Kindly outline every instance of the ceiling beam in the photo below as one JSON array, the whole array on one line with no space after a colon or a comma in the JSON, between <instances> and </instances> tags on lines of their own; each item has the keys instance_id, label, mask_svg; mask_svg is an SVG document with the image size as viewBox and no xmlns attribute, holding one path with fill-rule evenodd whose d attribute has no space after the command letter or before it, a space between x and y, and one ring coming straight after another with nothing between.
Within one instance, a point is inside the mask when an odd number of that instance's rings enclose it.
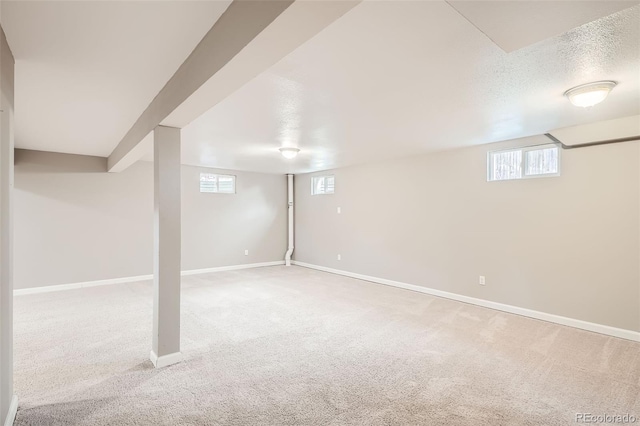
<instances>
[{"instance_id":1,"label":"ceiling beam","mask_svg":"<svg viewBox=\"0 0 640 426\"><path fill-rule=\"evenodd\" d=\"M110 155L108 161L108 171L113 172L122 171L142 157L148 148L142 142L157 125L182 128L285 56L355 6L362 0L347 1L263 0L234 0L228 8L138 119Z\"/></svg>"},{"instance_id":2,"label":"ceiling beam","mask_svg":"<svg viewBox=\"0 0 640 426\"><path fill-rule=\"evenodd\" d=\"M258 75L273 65L317 34L348 11L361 2L361 0L297 0L267 28L197 91L171 113L162 123L163 125L182 128L204 113Z\"/></svg>"},{"instance_id":3,"label":"ceiling beam","mask_svg":"<svg viewBox=\"0 0 640 426\"><path fill-rule=\"evenodd\" d=\"M134 154L139 143L177 107L234 57L276 18L293 3L293 0L240 1L235 0L229 6L142 114L109 156L108 163L108 171L121 171L138 159L133 155L127 158L129 154Z\"/></svg>"}]
</instances>

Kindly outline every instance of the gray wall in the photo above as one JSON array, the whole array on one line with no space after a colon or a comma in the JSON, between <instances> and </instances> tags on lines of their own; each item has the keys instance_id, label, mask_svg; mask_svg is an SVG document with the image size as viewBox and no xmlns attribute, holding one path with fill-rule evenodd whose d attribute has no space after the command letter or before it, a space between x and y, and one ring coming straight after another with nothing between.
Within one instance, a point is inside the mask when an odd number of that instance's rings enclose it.
<instances>
[{"instance_id":1,"label":"gray wall","mask_svg":"<svg viewBox=\"0 0 640 426\"><path fill-rule=\"evenodd\" d=\"M16 150L15 205L15 288L27 288L151 274L153 265L153 163L138 162L122 173L106 173L106 158ZM238 172L227 172L237 176L237 195L199 193L199 172L226 173L220 170L182 166L182 270L188 270L282 260L286 249L286 176ZM249 249L249 256L244 255L244 249Z\"/></svg>"},{"instance_id":2,"label":"gray wall","mask_svg":"<svg viewBox=\"0 0 640 426\"><path fill-rule=\"evenodd\" d=\"M296 176L296 260L313 264L407 283L625 329L640 331L640 166L640 144L636 142L562 152L562 176L514 181L486 182L486 151L514 146L507 144L493 144L384 163L338 169L330 172L336 176L336 194L310 196L311 174ZM478 284L478 275L486 276L486 287ZM518 143L545 143L545 139Z\"/></svg>"},{"instance_id":3,"label":"gray wall","mask_svg":"<svg viewBox=\"0 0 640 426\"><path fill-rule=\"evenodd\" d=\"M13 138L14 112L14 59L6 39L4 32L0 26L0 197L0 424L4 424L9 411L13 396L13 270L12 266L13 246L13 198L13 150L14 142Z\"/></svg>"}]
</instances>

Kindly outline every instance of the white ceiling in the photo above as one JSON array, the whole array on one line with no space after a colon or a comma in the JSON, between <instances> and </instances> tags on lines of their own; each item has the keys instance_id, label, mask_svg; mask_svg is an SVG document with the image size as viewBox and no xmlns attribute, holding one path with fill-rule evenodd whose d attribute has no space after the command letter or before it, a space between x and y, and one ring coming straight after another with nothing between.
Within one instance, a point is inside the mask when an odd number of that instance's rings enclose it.
<instances>
[{"instance_id":1,"label":"white ceiling","mask_svg":"<svg viewBox=\"0 0 640 426\"><path fill-rule=\"evenodd\" d=\"M640 135L640 115L635 115L621 118L568 127L554 130L551 134L565 145L569 146L602 141L622 138L637 137Z\"/></svg>"},{"instance_id":2,"label":"white ceiling","mask_svg":"<svg viewBox=\"0 0 640 426\"><path fill-rule=\"evenodd\" d=\"M410 2L371 1L360 4L312 39L183 129L183 162L187 164L278 173L300 173L466 146L525 137L560 128L633 115L640 113L640 6L629 9L510 53L505 52L447 3L438 1ZM574 107L562 96L565 89L602 78L620 82L606 101L589 110ZM298 146L302 151L296 159L288 162L279 155L277 147ZM552 7L540 1L539 8ZM585 3L585 7L599 7L591 3Z\"/></svg>"},{"instance_id":3,"label":"white ceiling","mask_svg":"<svg viewBox=\"0 0 640 426\"><path fill-rule=\"evenodd\" d=\"M451 5L482 32L504 50L509 52L566 32L576 27L635 5L640 1L634 0L583 1L569 0L560 0L548 1L542 5L540 0L479 1L475 0L448 0Z\"/></svg>"},{"instance_id":4,"label":"white ceiling","mask_svg":"<svg viewBox=\"0 0 640 426\"><path fill-rule=\"evenodd\" d=\"M570 28L576 24L574 14L563 16L552 2L538 1L538 13L543 17L555 10L554 31L541 32L539 25L495 28L503 42L511 37L520 49L507 53L480 29L486 26L479 17L466 17L445 1L365 1L228 97L183 129L183 164L275 173L299 173L535 135L555 129L640 114L640 6L633 7L541 41L559 28ZM2 22L16 59L16 145L22 148L107 156L227 6L229 1L91 2L2 2ZM603 78L620 82L605 102L587 111L572 106L561 94L570 87ZM529 23L528 2L485 2L497 17L502 13ZM610 2L580 2L579 16L597 17L610 12ZM287 162L276 149L284 145L297 146L302 150L298 158Z\"/></svg>"},{"instance_id":5,"label":"white ceiling","mask_svg":"<svg viewBox=\"0 0 640 426\"><path fill-rule=\"evenodd\" d=\"M108 156L146 107L230 4L230 1L2 1L2 24L16 61L15 130L16 146L21 148L102 156Z\"/></svg>"}]
</instances>

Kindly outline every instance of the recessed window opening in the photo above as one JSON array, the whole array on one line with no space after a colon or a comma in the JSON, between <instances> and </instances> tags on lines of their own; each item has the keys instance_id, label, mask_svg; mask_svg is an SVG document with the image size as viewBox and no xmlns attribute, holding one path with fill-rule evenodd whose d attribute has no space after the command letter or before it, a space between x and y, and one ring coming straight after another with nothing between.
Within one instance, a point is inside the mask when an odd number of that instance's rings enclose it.
<instances>
[{"instance_id":1,"label":"recessed window opening","mask_svg":"<svg viewBox=\"0 0 640 426\"><path fill-rule=\"evenodd\" d=\"M200 173L200 193L217 193L234 194L236 191L236 176L228 175L205 173Z\"/></svg>"},{"instance_id":2,"label":"recessed window opening","mask_svg":"<svg viewBox=\"0 0 640 426\"><path fill-rule=\"evenodd\" d=\"M560 175L560 152L558 147L553 144L513 149L488 152L487 167L487 181L493 181L510 180L528 178L556 176Z\"/></svg>"},{"instance_id":3,"label":"recessed window opening","mask_svg":"<svg viewBox=\"0 0 640 426\"><path fill-rule=\"evenodd\" d=\"M316 176L312 178L312 186L311 191L312 195L316 195L333 194L335 190L335 177L332 175L328 175L326 176Z\"/></svg>"}]
</instances>

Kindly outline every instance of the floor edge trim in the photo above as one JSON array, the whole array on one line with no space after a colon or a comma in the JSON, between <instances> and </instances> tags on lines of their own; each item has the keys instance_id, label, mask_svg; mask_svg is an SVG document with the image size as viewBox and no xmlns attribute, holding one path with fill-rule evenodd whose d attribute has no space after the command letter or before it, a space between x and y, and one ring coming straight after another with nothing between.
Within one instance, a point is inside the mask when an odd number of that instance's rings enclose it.
<instances>
[{"instance_id":1,"label":"floor edge trim","mask_svg":"<svg viewBox=\"0 0 640 426\"><path fill-rule=\"evenodd\" d=\"M396 287L471 304L518 315L588 331L628 340L640 342L640 332L633 331L557 315L515 306L438 290L427 287L360 274L350 272L307 263L293 260L292 263L298 266L371 282Z\"/></svg>"},{"instance_id":2,"label":"floor edge trim","mask_svg":"<svg viewBox=\"0 0 640 426\"><path fill-rule=\"evenodd\" d=\"M148 275L134 276L111 279L99 280L66 284L36 287L21 289L14 289L13 295L16 296L61 291L100 286L135 282L149 280L153 279L153 274ZM284 265L284 260L280 261L264 262L259 263L245 264L225 266L201 269L181 271L181 276L185 276L216 272L246 269L271 266Z\"/></svg>"},{"instance_id":3,"label":"floor edge trim","mask_svg":"<svg viewBox=\"0 0 640 426\"><path fill-rule=\"evenodd\" d=\"M11 403L7 414L7 418L5 420L4 426L13 426L14 423L16 418L18 406L18 397L15 395L13 395Z\"/></svg>"}]
</instances>

